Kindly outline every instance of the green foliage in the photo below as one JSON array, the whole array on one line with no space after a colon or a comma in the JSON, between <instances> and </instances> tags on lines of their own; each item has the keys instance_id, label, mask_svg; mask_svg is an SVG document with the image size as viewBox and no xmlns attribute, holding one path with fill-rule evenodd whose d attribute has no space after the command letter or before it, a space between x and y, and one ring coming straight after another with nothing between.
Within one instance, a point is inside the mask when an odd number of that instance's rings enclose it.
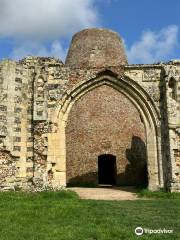
<instances>
[{"instance_id":1,"label":"green foliage","mask_svg":"<svg viewBox=\"0 0 180 240\"><path fill-rule=\"evenodd\" d=\"M0 192L0 239L3 240L87 240L118 240L125 239L132 240L140 238L142 239L159 240L163 239L170 240L180 239L180 223L179 219L180 209L180 203L179 199L169 199L125 201L107 201L85 200L80 199L75 192L65 190L54 192L27 193L19 192ZM134 229L138 226L154 229L160 228L173 229L175 234L167 234L161 235L156 234L152 235L146 234L140 237L135 236Z\"/></svg>"}]
</instances>

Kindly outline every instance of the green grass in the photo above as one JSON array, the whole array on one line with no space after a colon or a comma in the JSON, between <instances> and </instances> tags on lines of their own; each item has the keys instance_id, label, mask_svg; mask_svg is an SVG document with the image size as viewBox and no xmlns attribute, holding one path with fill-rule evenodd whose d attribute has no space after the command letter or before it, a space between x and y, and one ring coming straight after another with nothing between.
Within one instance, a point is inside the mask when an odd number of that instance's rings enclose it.
<instances>
[{"instance_id":1,"label":"green grass","mask_svg":"<svg viewBox=\"0 0 180 240\"><path fill-rule=\"evenodd\" d=\"M150 191L147 189L140 189L137 191L137 195L140 197L147 198L165 199L179 199L180 201L180 193L176 192L171 193L163 190L159 191L153 191L155 192Z\"/></svg>"},{"instance_id":2,"label":"green grass","mask_svg":"<svg viewBox=\"0 0 180 240\"><path fill-rule=\"evenodd\" d=\"M84 200L79 199L75 193L70 191L63 191L59 192L26 193L16 192L10 192L0 193L0 240L114 240L151 239L155 240L162 239L168 240L180 239L180 203L179 199L170 198L147 200L125 201L106 201ZM146 234L138 238L134 233L134 229L138 226L155 229L159 228L174 229L174 234L152 235Z\"/></svg>"}]
</instances>

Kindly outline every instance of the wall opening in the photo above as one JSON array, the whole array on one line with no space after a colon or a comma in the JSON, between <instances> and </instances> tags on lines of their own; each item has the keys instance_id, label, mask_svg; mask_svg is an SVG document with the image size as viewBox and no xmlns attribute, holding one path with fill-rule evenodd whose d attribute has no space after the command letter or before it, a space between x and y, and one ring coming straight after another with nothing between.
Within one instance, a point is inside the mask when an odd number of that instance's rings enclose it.
<instances>
[{"instance_id":1,"label":"wall opening","mask_svg":"<svg viewBox=\"0 0 180 240\"><path fill-rule=\"evenodd\" d=\"M172 97L175 101L177 97L176 94L176 82L174 78L171 78L169 81L168 85L170 90L170 97Z\"/></svg>"},{"instance_id":2,"label":"wall opening","mask_svg":"<svg viewBox=\"0 0 180 240\"><path fill-rule=\"evenodd\" d=\"M108 154L103 154L98 157L98 183L101 184L113 185L116 184L116 177L117 173L116 162L116 157L114 155Z\"/></svg>"}]
</instances>

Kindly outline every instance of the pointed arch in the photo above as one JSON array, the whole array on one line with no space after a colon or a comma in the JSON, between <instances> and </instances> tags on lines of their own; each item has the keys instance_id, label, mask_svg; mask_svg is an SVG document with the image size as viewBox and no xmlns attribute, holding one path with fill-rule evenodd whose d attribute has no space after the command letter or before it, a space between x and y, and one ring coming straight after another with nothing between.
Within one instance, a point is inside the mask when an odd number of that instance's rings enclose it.
<instances>
[{"instance_id":1,"label":"pointed arch","mask_svg":"<svg viewBox=\"0 0 180 240\"><path fill-rule=\"evenodd\" d=\"M123 77L119 78L113 74L109 74L105 72L94 78L87 81L87 80L82 81L66 92L61 100L58 104L53 117L52 121L58 124L58 129L57 133L50 134L48 159L51 163L53 158L56 163L56 173L57 177L55 183L61 185L66 185L66 154L65 133L65 129L68 115L74 103L80 98L88 92L98 87L103 85L107 85L115 89L123 94L132 102L139 112L145 127L147 143L147 162L149 178L149 189L154 190L159 188L163 186L163 182L162 161L160 152L161 150L161 138L159 129L160 117L159 113L153 101L146 91L137 83L128 77ZM55 148L56 145L59 144L59 146ZM54 145L55 141L57 143Z\"/></svg>"}]
</instances>

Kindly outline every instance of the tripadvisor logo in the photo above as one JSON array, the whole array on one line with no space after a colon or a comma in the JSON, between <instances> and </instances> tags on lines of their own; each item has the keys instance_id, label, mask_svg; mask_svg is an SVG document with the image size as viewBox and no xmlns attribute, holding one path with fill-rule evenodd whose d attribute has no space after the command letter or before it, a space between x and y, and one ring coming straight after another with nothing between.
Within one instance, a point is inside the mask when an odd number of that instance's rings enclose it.
<instances>
[{"instance_id":1,"label":"tripadvisor logo","mask_svg":"<svg viewBox=\"0 0 180 240\"><path fill-rule=\"evenodd\" d=\"M135 234L139 236L143 234L143 228L141 227L136 227L135 230Z\"/></svg>"},{"instance_id":2,"label":"tripadvisor logo","mask_svg":"<svg viewBox=\"0 0 180 240\"><path fill-rule=\"evenodd\" d=\"M171 234L173 233L173 229L164 229L166 228L160 229L162 228L157 229L153 229L138 227L136 227L135 230L135 234L138 236L145 234Z\"/></svg>"}]
</instances>

